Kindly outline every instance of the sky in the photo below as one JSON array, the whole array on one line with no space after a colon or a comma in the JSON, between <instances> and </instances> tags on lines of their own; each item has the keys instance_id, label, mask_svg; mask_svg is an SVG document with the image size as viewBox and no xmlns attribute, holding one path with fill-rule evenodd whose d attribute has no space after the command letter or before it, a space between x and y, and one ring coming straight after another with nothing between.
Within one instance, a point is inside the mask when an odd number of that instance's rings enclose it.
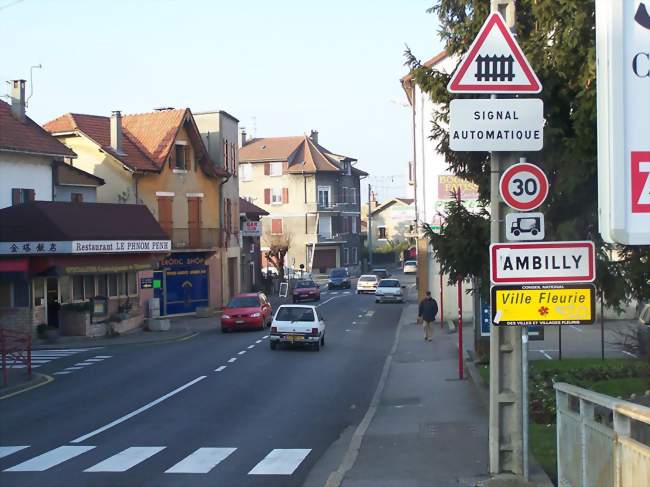
<instances>
[{"instance_id":1,"label":"sky","mask_svg":"<svg viewBox=\"0 0 650 487\"><path fill-rule=\"evenodd\" d=\"M30 79L30 66L42 64L42 68L33 70L33 93L26 113L41 124L67 112L107 115L114 109L126 114L147 112L157 107L189 107L196 112L221 108L234 115L252 136L287 136L319 131L319 143L332 151L358 158L357 166L372 175L361 184L364 195L369 181L377 191L380 200L406 195L407 164L412 152L409 107L398 80L406 73L403 53L406 45L423 61L441 51L435 15L425 13L435 0L330 0L319 2L304 0L103 0L0 0L0 80ZM9 84L0 87L0 95L9 94Z\"/></svg>"}]
</instances>

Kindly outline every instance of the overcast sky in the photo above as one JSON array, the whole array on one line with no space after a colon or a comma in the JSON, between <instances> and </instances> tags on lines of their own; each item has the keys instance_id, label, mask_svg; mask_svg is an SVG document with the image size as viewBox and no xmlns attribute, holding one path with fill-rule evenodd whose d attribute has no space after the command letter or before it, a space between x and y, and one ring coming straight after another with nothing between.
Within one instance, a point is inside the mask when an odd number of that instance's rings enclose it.
<instances>
[{"instance_id":1,"label":"overcast sky","mask_svg":"<svg viewBox=\"0 0 650 487\"><path fill-rule=\"evenodd\" d=\"M331 150L358 158L358 166L370 173L382 199L405 194L406 165L412 151L410 136L410 110L398 81L405 73L403 51L407 43L418 57L426 60L441 50L434 16L425 12L434 0L330 0L318 2L303 0L105 0L0 0L0 79L30 78L30 66L42 64L43 68L34 70L34 93L28 105L28 115L41 124L65 112L109 115L112 109L130 113L146 112L160 106L189 107L194 111L222 108L237 117L250 134L261 136L299 135L317 128L321 144ZM9 88L6 84L0 93L7 95Z\"/></svg>"}]
</instances>

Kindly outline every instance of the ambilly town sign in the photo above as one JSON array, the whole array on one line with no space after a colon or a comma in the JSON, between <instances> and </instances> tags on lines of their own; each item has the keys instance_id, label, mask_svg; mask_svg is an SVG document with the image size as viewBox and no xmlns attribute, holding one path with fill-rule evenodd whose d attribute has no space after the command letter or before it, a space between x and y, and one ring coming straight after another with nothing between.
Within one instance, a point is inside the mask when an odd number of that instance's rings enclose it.
<instances>
[{"instance_id":1,"label":"ambilly town sign","mask_svg":"<svg viewBox=\"0 0 650 487\"><path fill-rule=\"evenodd\" d=\"M163 253L171 251L171 241L167 240L103 240L95 241L32 241L10 242L0 242L0 255L28 255L51 254L92 254L115 253Z\"/></svg>"}]
</instances>

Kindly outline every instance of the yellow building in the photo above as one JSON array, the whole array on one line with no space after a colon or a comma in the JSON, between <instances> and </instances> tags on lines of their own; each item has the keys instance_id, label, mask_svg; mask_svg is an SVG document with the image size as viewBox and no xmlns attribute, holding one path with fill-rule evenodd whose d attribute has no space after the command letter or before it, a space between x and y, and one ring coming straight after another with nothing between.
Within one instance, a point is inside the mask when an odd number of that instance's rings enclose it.
<instances>
[{"instance_id":1,"label":"yellow building","mask_svg":"<svg viewBox=\"0 0 650 487\"><path fill-rule=\"evenodd\" d=\"M160 313L166 315L193 312L200 308L221 306L236 289L226 290L223 283L231 281L226 274L233 271L224 262L224 235L229 234L220 222L239 221L238 215L225 218L219 213L225 210L221 195L221 184L229 175L224 168L211 161L190 109L162 109L149 113L122 116L121 112L113 112L111 117L67 113L46 124L44 128L79 155L71 164L103 179L106 184L97 190L97 201L109 203L133 203L146 205L171 238L173 251L154 273L143 277L153 277L154 284L148 294L143 292L144 299L154 296L160 298Z\"/></svg>"}]
</instances>

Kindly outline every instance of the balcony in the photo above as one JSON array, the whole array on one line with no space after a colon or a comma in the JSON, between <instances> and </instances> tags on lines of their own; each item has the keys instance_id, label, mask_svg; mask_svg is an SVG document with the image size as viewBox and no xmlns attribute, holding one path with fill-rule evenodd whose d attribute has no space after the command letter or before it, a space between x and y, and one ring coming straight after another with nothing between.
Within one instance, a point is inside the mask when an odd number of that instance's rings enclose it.
<instances>
[{"instance_id":1,"label":"balcony","mask_svg":"<svg viewBox=\"0 0 650 487\"><path fill-rule=\"evenodd\" d=\"M347 233L341 233L339 234L309 234L307 240L307 244L322 243L336 243L347 242L351 234Z\"/></svg>"},{"instance_id":2,"label":"balcony","mask_svg":"<svg viewBox=\"0 0 650 487\"><path fill-rule=\"evenodd\" d=\"M222 233L220 228L172 228L171 233L172 248L176 250L181 249L208 249L222 246Z\"/></svg>"}]
</instances>

